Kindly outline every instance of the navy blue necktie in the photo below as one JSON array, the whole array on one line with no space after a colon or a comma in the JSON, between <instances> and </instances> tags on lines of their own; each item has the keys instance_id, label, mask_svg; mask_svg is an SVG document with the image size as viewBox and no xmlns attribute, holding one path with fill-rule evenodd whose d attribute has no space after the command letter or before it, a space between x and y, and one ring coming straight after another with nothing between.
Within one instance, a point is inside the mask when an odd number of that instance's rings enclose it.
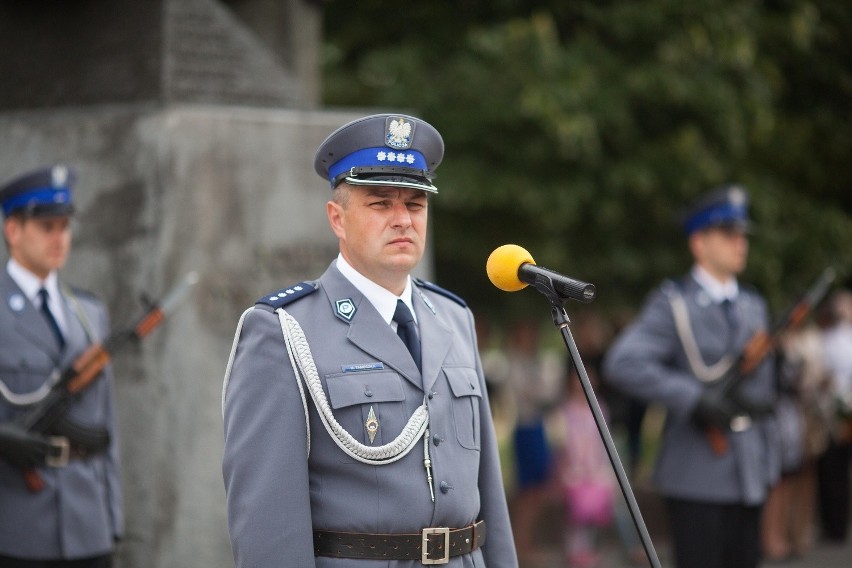
<instances>
[{"instance_id":1,"label":"navy blue necktie","mask_svg":"<svg viewBox=\"0 0 852 568\"><path fill-rule=\"evenodd\" d=\"M728 329L729 335L728 340L728 344L732 346L735 343L738 329L738 319L736 311L736 306L733 299L728 298L721 303L728 325Z\"/></svg>"},{"instance_id":2,"label":"navy blue necktie","mask_svg":"<svg viewBox=\"0 0 852 568\"><path fill-rule=\"evenodd\" d=\"M397 334L402 340L408 349L418 368L422 371L421 364L421 347L414 319L410 311L406 305L402 300L398 300L395 312L393 316L393 321L397 323Z\"/></svg>"},{"instance_id":3,"label":"navy blue necktie","mask_svg":"<svg viewBox=\"0 0 852 568\"><path fill-rule=\"evenodd\" d=\"M39 290L38 294L41 300L41 311L58 342L60 349L64 349L65 345L65 340L57 322L50 309L48 301L49 299L49 295L46 289L43 288Z\"/></svg>"}]
</instances>

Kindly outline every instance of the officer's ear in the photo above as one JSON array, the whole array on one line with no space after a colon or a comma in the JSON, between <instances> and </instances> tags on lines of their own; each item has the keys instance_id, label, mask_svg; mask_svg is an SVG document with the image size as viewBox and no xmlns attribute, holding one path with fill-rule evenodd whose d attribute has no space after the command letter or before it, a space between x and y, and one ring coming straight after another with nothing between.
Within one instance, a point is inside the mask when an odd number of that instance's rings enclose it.
<instances>
[{"instance_id":1,"label":"officer's ear","mask_svg":"<svg viewBox=\"0 0 852 568\"><path fill-rule=\"evenodd\" d=\"M697 230L690 234L688 238L688 246L691 253L694 258L699 259L703 258L705 247L705 232L701 230Z\"/></svg>"},{"instance_id":2,"label":"officer's ear","mask_svg":"<svg viewBox=\"0 0 852 568\"><path fill-rule=\"evenodd\" d=\"M343 226L343 219L349 204L353 188L344 182L337 185L332 191L332 200L327 203L327 215L332 229L335 235L339 238L343 238L346 234Z\"/></svg>"},{"instance_id":3,"label":"officer's ear","mask_svg":"<svg viewBox=\"0 0 852 568\"><path fill-rule=\"evenodd\" d=\"M11 244L13 241L13 235L16 234L22 225L24 220L20 215L14 214L5 219L3 226L3 235L7 250L10 250Z\"/></svg>"},{"instance_id":4,"label":"officer's ear","mask_svg":"<svg viewBox=\"0 0 852 568\"><path fill-rule=\"evenodd\" d=\"M343 227L343 217L345 213L344 207L339 203L333 200L327 202L326 207L327 216L332 230L338 238L343 238L345 235L345 231Z\"/></svg>"}]
</instances>

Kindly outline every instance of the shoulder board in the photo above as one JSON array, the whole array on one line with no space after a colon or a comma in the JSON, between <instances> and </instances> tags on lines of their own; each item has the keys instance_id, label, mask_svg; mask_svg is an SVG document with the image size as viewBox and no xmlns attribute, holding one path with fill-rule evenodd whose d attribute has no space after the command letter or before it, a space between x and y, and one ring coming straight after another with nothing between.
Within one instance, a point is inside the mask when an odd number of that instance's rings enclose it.
<instances>
[{"instance_id":1,"label":"shoulder board","mask_svg":"<svg viewBox=\"0 0 852 568\"><path fill-rule=\"evenodd\" d=\"M738 280L738 285L741 291L752 294L757 296L761 296L761 294L757 287L751 284L747 283L739 282Z\"/></svg>"},{"instance_id":2,"label":"shoulder board","mask_svg":"<svg viewBox=\"0 0 852 568\"><path fill-rule=\"evenodd\" d=\"M455 294L430 282L417 278L412 278L412 280L416 285L449 298L463 307L467 307L466 303L462 298Z\"/></svg>"},{"instance_id":3,"label":"shoulder board","mask_svg":"<svg viewBox=\"0 0 852 568\"><path fill-rule=\"evenodd\" d=\"M675 294L682 294L686 291L690 277L687 275L676 279L670 278L666 279L661 283L660 288L661 291L668 296Z\"/></svg>"},{"instance_id":4,"label":"shoulder board","mask_svg":"<svg viewBox=\"0 0 852 568\"><path fill-rule=\"evenodd\" d=\"M274 293L265 296L257 300L256 304L262 304L270 306L274 309L280 308L302 297L309 295L317 290L315 283L311 282L302 282L300 283L280 290Z\"/></svg>"},{"instance_id":5,"label":"shoulder board","mask_svg":"<svg viewBox=\"0 0 852 568\"><path fill-rule=\"evenodd\" d=\"M69 288L74 295L79 298L84 299L96 301L100 301L100 298L93 293L83 289L72 286L69 286Z\"/></svg>"},{"instance_id":6,"label":"shoulder board","mask_svg":"<svg viewBox=\"0 0 852 568\"><path fill-rule=\"evenodd\" d=\"M100 297L90 291L60 282L60 290L67 295L69 294L79 300L84 300L99 303L103 303Z\"/></svg>"},{"instance_id":7,"label":"shoulder board","mask_svg":"<svg viewBox=\"0 0 852 568\"><path fill-rule=\"evenodd\" d=\"M679 282L670 279L666 279L660 284L660 289L666 296L670 297L679 293L680 291L680 287Z\"/></svg>"}]
</instances>

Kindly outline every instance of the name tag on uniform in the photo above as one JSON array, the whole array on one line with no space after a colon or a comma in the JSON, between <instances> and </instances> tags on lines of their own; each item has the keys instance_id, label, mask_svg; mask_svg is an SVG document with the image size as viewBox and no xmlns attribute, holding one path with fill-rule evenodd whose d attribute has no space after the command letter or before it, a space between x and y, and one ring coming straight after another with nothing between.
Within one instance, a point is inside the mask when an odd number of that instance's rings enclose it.
<instances>
[{"instance_id":1,"label":"name tag on uniform","mask_svg":"<svg viewBox=\"0 0 852 568\"><path fill-rule=\"evenodd\" d=\"M366 363L343 365L342 368L343 372L354 372L365 371L380 370L385 368L382 362L374 362L372 363Z\"/></svg>"}]
</instances>

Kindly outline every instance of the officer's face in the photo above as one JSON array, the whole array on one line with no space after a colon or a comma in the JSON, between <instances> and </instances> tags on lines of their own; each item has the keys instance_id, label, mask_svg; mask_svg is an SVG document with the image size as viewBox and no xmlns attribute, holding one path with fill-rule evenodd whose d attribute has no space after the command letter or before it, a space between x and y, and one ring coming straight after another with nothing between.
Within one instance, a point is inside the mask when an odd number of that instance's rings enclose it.
<instances>
[{"instance_id":1,"label":"officer's face","mask_svg":"<svg viewBox=\"0 0 852 568\"><path fill-rule=\"evenodd\" d=\"M745 269L748 252L748 240L745 232L737 228L715 227L694 234L691 238L691 247L697 261L703 267L711 274L721 280L725 280L740 273Z\"/></svg>"},{"instance_id":2,"label":"officer's face","mask_svg":"<svg viewBox=\"0 0 852 568\"><path fill-rule=\"evenodd\" d=\"M69 254L71 243L71 233L70 218L66 216L56 216L23 218L14 216L7 219L4 228L4 233L9 246L10 256L35 275L43 279L53 270L57 270L63 267Z\"/></svg>"},{"instance_id":3,"label":"officer's face","mask_svg":"<svg viewBox=\"0 0 852 568\"><path fill-rule=\"evenodd\" d=\"M359 272L395 294L401 293L408 275L421 259L424 251L427 227L427 198L424 191L406 188L386 187L349 186L341 189L349 192L348 200L341 203L332 201L327 204L327 212L332 229L339 240L341 252L346 260Z\"/></svg>"}]
</instances>

